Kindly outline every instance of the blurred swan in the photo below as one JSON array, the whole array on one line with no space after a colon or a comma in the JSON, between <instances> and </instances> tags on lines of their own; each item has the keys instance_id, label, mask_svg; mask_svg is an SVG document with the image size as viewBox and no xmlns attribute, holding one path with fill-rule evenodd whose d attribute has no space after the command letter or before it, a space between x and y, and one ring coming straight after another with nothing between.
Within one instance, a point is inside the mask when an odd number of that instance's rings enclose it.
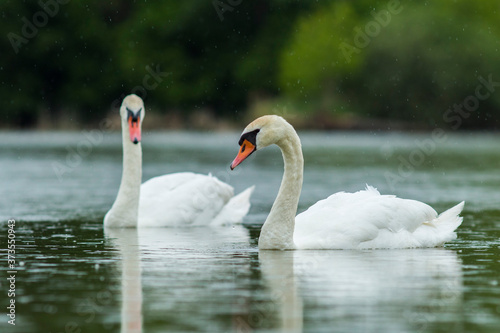
<instances>
[{"instance_id":1,"label":"blurred swan","mask_svg":"<svg viewBox=\"0 0 500 333\"><path fill-rule=\"evenodd\" d=\"M303 158L300 140L293 127L280 116L263 116L250 123L243 132L239 141L240 149L239 153L230 166L232 170L254 152L267 146L275 144L281 149L284 160L284 174L278 195L266 220L262 227L259 242L259 249L348 249L436 247L456 238L455 230L463 220L459 215L464 206L462 202L439 215L433 208L421 202L397 198L392 195L382 195L374 188L367 185L366 190L353 193L340 192L316 203L307 210L295 217L303 179Z\"/></svg>"},{"instance_id":2,"label":"blurred swan","mask_svg":"<svg viewBox=\"0 0 500 333\"><path fill-rule=\"evenodd\" d=\"M116 200L104 219L104 226L109 227L156 227L217 225L237 223L246 215L250 207L250 197L254 187L247 189L235 197L231 186L210 175L203 175L186 172L166 175L153 178L141 185L142 171L141 127L145 114L145 109L142 99L133 94L128 96L123 100L120 110L122 129L123 151L123 171L121 183Z\"/></svg>"}]
</instances>

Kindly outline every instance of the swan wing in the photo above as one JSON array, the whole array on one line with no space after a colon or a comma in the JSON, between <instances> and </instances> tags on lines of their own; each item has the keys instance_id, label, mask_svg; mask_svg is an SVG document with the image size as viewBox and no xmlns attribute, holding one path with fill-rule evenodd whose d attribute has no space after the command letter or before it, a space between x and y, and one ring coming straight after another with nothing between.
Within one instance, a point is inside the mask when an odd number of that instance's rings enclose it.
<instances>
[{"instance_id":1,"label":"swan wing","mask_svg":"<svg viewBox=\"0 0 500 333\"><path fill-rule=\"evenodd\" d=\"M233 196L233 188L227 184L210 175L205 175L190 173L175 173L153 178L141 185L141 189L139 205L139 227L195 226L209 225Z\"/></svg>"},{"instance_id":2,"label":"swan wing","mask_svg":"<svg viewBox=\"0 0 500 333\"><path fill-rule=\"evenodd\" d=\"M230 199L230 200L223 208L220 212L211 223L211 226L218 226L228 224L232 224L236 223L241 222L243 218L248 212L250 208L250 197L254 190L255 186L251 186L239 194Z\"/></svg>"},{"instance_id":3,"label":"swan wing","mask_svg":"<svg viewBox=\"0 0 500 333\"><path fill-rule=\"evenodd\" d=\"M366 190L353 193L337 193L313 205L306 211L297 216L294 235L294 241L297 248L318 249L342 249L387 248L431 247L438 246L456 237L454 231L462 221L458 215L463 207L463 202L439 216L433 208L419 201L402 199L396 197L392 195L381 195L375 188L367 186Z\"/></svg>"}]
</instances>

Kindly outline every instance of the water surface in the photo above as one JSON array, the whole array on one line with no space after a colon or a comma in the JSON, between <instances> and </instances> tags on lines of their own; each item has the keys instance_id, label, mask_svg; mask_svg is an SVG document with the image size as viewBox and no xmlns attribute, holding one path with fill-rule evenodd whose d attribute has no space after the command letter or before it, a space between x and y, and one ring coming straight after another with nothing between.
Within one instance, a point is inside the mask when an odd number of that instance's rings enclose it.
<instances>
[{"instance_id":1,"label":"water surface","mask_svg":"<svg viewBox=\"0 0 500 333\"><path fill-rule=\"evenodd\" d=\"M16 326L7 325L6 315L0 322L1 332L137 332L142 327L144 332L447 332L497 332L500 325L500 173L500 136L487 134L446 135L440 142L433 141L430 134L301 133L305 159L304 184L299 211L334 192L361 190L367 182L383 192L427 202L440 212L465 199L464 222L458 232L458 239L438 249L342 251L258 251L256 247L259 231L277 193L282 173L281 155L275 147L263 150L231 172L228 167L237 152L238 133L145 133L143 138L144 180L166 173L184 171L211 173L234 186L236 193L256 184L251 210L242 225L217 228L122 230L104 230L101 220L115 198L121 175L121 136L116 133L48 133L12 132L0 134L0 196L0 248L5 254L7 246L7 219L16 219ZM8 288L2 277L1 287L5 296ZM7 264L0 266L6 277Z\"/></svg>"}]
</instances>

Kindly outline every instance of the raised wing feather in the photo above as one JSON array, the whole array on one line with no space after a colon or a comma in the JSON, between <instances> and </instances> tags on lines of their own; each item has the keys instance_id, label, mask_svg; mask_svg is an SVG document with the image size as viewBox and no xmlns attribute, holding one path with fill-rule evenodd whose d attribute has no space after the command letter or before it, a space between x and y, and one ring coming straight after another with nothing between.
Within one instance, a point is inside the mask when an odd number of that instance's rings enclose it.
<instances>
[{"instance_id":1,"label":"raised wing feather","mask_svg":"<svg viewBox=\"0 0 500 333\"><path fill-rule=\"evenodd\" d=\"M142 184L139 205L139 226L187 226L208 225L217 215L233 196L233 188L227 184L220 181L215 177L191 173L176 173L153 178Z\"/></svg>"},{"instance_id":2,"label":"raised wing feather","mask_svg":"<svg viewBox=\"0 0 500 333\"><path fill-rule=\"evenodd\" d=\"M416 229L422 227L422 224L431 222L439 216L432 207L418 201L401 199L391 195L381 195L371 186L365 190L354 193L336 193L312 206L308 210L297 216L294 235L294 241L297 248L337 249L414 247L418 246L418 239L412 236Z\"/></svg>"}]
</instances>

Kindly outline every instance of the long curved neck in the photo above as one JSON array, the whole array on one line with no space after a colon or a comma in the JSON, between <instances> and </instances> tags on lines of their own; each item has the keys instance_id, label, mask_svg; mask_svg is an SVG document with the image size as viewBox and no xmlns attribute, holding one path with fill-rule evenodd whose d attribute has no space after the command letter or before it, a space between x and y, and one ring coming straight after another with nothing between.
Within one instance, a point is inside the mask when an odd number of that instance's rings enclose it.
<instances>
[{"instance_id":1,"label":"long curved neck","mask_svg":"<svg viewBox=\"0 0 500 333\"><path fill-rule=\"evenodd\" d=\"M123 170L121 182L117 197L111 209L106 216L104 223L107 227L137 227L140 188L142 177L142 154L141 143L133 144L130 140L126 122L122 126L123 156Z\"/></svg>"},{"instance_id":2,"label":"long curved neck","mask_svg":"<svg viewBox=\"0 0 500 333\"><path fill-rule=\"evenodd\" d=\"M262 227L259 242L259 249L280 249L282 250L294 248L293 237L295 222L295 218L303 180L303 158L300 140L296 133L291 126L280 141L276 143L282 152L284 163L284 173L278 195L273 205L270 213Z\"/></svg>"}]
</instances>

